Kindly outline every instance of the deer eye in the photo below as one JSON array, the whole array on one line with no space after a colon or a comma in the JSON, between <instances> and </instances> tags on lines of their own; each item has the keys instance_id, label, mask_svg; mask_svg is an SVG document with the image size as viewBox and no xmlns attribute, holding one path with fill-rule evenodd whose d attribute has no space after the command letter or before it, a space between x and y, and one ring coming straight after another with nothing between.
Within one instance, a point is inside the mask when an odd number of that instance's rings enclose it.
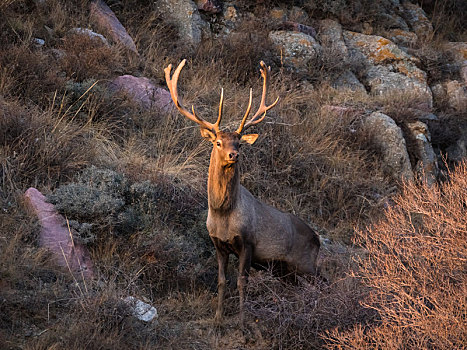
<instances>
[{"instance_id":1,"label":"deer eye","mask_svg":"<svg viewBox=\"0 0 467 350\"><path fill-rule=\"evenodd\" d=\"M216 143L219 148L221 146L221 142L219 141L216 142Z\"/></svg>"}]
</instances>

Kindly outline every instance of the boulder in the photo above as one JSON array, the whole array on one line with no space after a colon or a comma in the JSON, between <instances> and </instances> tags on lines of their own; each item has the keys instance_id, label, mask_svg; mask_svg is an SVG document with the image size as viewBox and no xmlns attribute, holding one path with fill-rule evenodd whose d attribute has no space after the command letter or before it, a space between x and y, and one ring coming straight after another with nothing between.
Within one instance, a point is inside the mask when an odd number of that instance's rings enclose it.
<instances>
[{"instance_id":1,"label":"boulder","mask_svg":"<svg viewBox=\"0 0 467 350\"><path fill-rule=\"evenodd\" d=\"M58 213L53 204L47 203L45 197L41 192L34 188L29 188L25 193L26 202L37 217L41 226L39 238L39 245L49 250L57 264L65 268L69 268L77 280L81 280L81 275L85 277L94 277L93 265L90 256L86 248L78 242L74 242L72 238L72 234L66 226L66 220Z\"/></svg>"},{"instance_id":2,"label":"boulder","mask_svg":"<svg viewBox=\"0 0 467 350\"><path fill-rule=\"evenodd\" d=\"M403 47L410 47L415 45L418 39L417 35L413 32L408 31L400 29L392 29L385 32L384 37L390 40L396 44Z\"/></svg>"},{"instance_id":3,"label":"boulder","mask_svg":"<svg viewBox=\"0 0 467 350\"><path fill-rule=\"evenodd\" d=\"M390 97L395 94L403 94L412 95L420 102L426 104L428 108L432 107L433 98L429 87L428 86L426 73L417 67L419 60L400 49L396 44L389 40L380 36L370 35L347 31L343 31L343 36L351 55L365 62L366 70L362 72L365 80L363 83L370 88L370 91L375 94L386 95Z\"/></svg>"},{"instance_id":4,"label":"boulder","mask_svg":"<svg viewBox=\"0 0 467 350\"><path fill-rule=\"evenodd\" d=\"M419 6L415 4L410 3L409 1L405 1L403 4L402 16L412 29L416 33L418 37L425 38L429 38L433 33L433 28L431 23L423 9Z\"/></svg>"},{"instance_id":5,"label":"boulder","mask_svg":"<svg viewBox=\"0 0 467 350\"><path fill-rule=\"evenodd\" d=\"M201 17L198 8L194 2L190 0L160 0L161 7L160 8L175 25L178 29L180 39L193 47L198 46L202 39L210 36L209 25Z\"/></svg>"},{"instance_id":6,"label":"boulder","mask_svg":"<svg viewBox=\"0 0 467 350\"><path fill-rule=\"evenodd\" d=\"M137 54L138 54L135 44L133 40L129 35L112 10L101 0L97 0L90 3L90 18L93 23L104 33L109 37L116 43L120 44L125 47L129 50Z\"/></svg>"},{"instance_id":7,"label":"boulder","mask_svg":"<svg viewBox=\"0 0 467 350\"><path fill-rule=\"evenodd\" d=\"M447 81L436 85L432 87L433 94L436 102L441 105L443 105L456 111L462 112L467 110L467 88L466 84L461 83L455 79L451 81Z\"/></svg>"},{"instance_id":8,"label":"boulder","mask_svg":"<svg viewBox=\"0 0 467 350\"><path fill-rule=\"evenodd\" d=\"M279 31L273 31L269 33L269 38L273 43L277 49L279 55L278 58L280 58L285 66L292 68L298 71L307 72L307 64L316 58L321 53L321 47L318 43L312 36L302 33L281 30Z\"/></svg>"},{"instance_id":9,"label":"boulder","mask_svg":"<svg viewBox=\"0 0 467 350\"><path fill-rule=\"evenodd\" d=\"M330 49L345 60L348 56L348 50L343 38L343 33L342 26L337 22L330 19L326 19L319 22L319 39L322 46Z\"/></svg>"},{"instance_id":10,"label":"boulder","mask_svg":"<svg viewBox=\"0 0 467 350\"><path fill-rule=\"evenodd\" d=\"M332 86L337 89L346 89L358 92L366 93L366 91L365 87L358 79L353 72L349 70L346 70L341 74L333 81Z\"/></svg>"},{"instance_id":11,"label":"boulder","mask_svg":"<svg viewBox=\"0 0 467 350\"><path fill-rule=\"evenodd\" d=\"M459 68L459 73L463 82L463 83L467 85L467 42L450 42L444 45L445 51L449 52L453 57L456 63Z\"/></svg>"},{"instance_id":12,"label":"boulder","mask_svg":"<svg viewBox=\"0 0 467 350\"><path fill-rule=\"evenodd\" d=\"M128 94L133 100L141 105L145 109L151 109L155 108L163 112L170 112L173 108L172 100L169 92L161 87L156 87L148 78L142 77L137 77L130 75L124 75L116 78L111 81L109 87L112 92L122 91Z\"/></svg>"},{"instance_id":13,"label":"boulder","mask_svg":"<svg viewBox=\"0 0 467 350\"><path fill-rule=\"evenodd\" d=\"M424 179L428 185L432 185L436 183L438 172L437 158L435 153L431 144L431 136L428 128L426 124L420 121L417 121L412 123L408 123L407 127L411 135L412 140L414 140L413 146L415 147L414 151L416 158L415 172L420 179Z\"/></svg>"},{"instance_id":14,"label":"boulder","mask_svg":"<svg viewBox=\"0 0 467 350\"><path fill-rule=\"evenodd\" d=\"M371 135L372 142L378 149L382 157L386 172L396 179L401 179L406 181L410 181L414 178L408 153L406 147L406 143L401 130L396 124L392 118L380 112L373 112L370 115L363 119L363 126Z\"/></svg>"}]
</instances>

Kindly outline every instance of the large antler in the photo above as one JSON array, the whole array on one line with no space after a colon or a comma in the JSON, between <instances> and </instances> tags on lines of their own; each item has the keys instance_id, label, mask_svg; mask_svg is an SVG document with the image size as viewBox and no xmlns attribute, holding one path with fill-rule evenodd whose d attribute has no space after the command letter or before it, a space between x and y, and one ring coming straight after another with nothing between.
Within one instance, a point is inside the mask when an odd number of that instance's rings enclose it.
<instances>
[{"instance_id":1,"label":"large antler","mask_svg":"<svg viewBox=\"0 0 467 350\"><path fill-rule=\"evenodd\" d=\"M262 60L260 63L261 67L260 69L263 80L263 89L261 101L260 105L257 111L250 121L245 124L247 118L249 114L251 109L252 99L252 91L250 88L250 95L248 107L239 127L236 132L239 134L243 131L252 126L261 122L265 117L268 110L272 108L278 103L279 97L269 106L266 105L266 99L267 91L269 83L269 79L270 67L267 67L265 63ZM262 116L259 118L257 117Z\"/></svg>"},{"instance_id":2,"label":"large antler","mask_svg":"<svg viewBox=\"0 0 467 350\"><path fill-rule=\"evenodd\" d=\"M219 127L222 117L223 95L223 89L222 89L219 108L219 115L217 121L213 124L204 120L195 115L194 106L192 106L192 114L184 107L182 105L179 100L177 88L177 84L180 73L186 62L185 58L178 66L174 72L172 79L170 76L172 67L172 63L164 69L166 81L173 101L175 105L182 115L195 122L203 128L210 130L216 133L219 132Z\"/></svg>"}]
</instances>

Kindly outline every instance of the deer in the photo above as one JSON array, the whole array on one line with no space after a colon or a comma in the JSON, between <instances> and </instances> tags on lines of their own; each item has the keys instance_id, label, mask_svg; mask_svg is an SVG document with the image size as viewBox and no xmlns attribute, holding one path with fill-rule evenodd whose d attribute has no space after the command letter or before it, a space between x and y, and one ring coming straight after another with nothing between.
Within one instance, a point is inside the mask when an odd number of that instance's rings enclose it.
<instances>
[{"instance_id":1,"label":"deer","mask_svg":"<svg viewBox=\"0 0 467 350\"><path fill-rule=\"evenodd\" d=\"M186 62L184 59L178 66L171 77L172 65L170 64L164 69L166 82L175 106L182 115L200 126L201 136L212 143L212 148L207 182L208 202L208 215L206 224L209 235L215 247L218 266L218 294L217 307L214 319L216 324L221 324L223 319L226 282L225 272L227 268L230 253L238 257L238 270L237 286L239 294L239 309L240 325L244 325L245 288L251 266L259 268L275 263L284 264L289 272L304 274L317 274L317 259L320 247L319 235L303 221L295 215L283 212L258 200L244 187L240 184L239 164L240 160L240 145L245 144L254 144L259 134L244 134L247 129L265 120L266 112L277 104L279 97L270 105L266 105L266 100L271 69L261 60L260 70L263 81L263 87L260 105L253 117L247 122L252 107L252 88L246 111L236 131L221 130L220 125L222 118L224 93L222 88L220 99L218 117L216 123L211 123L196 115L194 105L189 112L182 104L178 95L177 85L180 73Z\"/></svg>"}]
</instances>

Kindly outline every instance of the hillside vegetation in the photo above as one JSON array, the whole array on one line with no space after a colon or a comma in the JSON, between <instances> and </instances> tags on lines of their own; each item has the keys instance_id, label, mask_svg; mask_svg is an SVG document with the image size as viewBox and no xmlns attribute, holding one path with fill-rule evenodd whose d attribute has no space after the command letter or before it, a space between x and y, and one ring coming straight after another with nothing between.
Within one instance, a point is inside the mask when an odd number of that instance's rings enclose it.
<instances>
[{"instance_id":1,"label":"hillside vegetation","mask_svg":"<svg viewBox=\"0 0 467 350\"><path fill-rule=\"evenodd\" d=\"M465 4L461 1L422 1L420 5L396 1L179 1L175 0L106 2L135 43L129 47L101 29L91 15L95 2L83 0L1 1L0 7L0 348L5 349L387 349L462 349L467 342L466 314L467 268L467 169L466 160L467 117ZM224 88L224 128L236 129L248 103L249 89L253 89L254 109L261 97L260 60L272 66L268 102L279 96L279 103L253 131L261 134L254 146L242 148L241 183L254 195L266 203L299 216L319 232L322 243L319 264L323 280L301 275L294 282L274 277L270 271L252 271L247 289L245 332L241 331L237 320L236 258L229 263L225 324L217 328L213 323L217 285L217 265L214 248L206 231L207 201L206 189L210 144L201 138L198 127L155 97L149 107L130 92L114 88L117 76L133 75L166 90L163 68L187 58L187 63L180 77L179 88L185 106L195 105L197 113L210 122L216 118L220 91ZM73 239L89 249L95 272L94 278L78 276L56 265L52 253L40 245L40 223L23 195L30 186L39 189L65 218ZM133 296L157 307L158 321L140 322L123 298ZM85 28L105 36L88 35Z\"/></svg>"}]
</instances>

